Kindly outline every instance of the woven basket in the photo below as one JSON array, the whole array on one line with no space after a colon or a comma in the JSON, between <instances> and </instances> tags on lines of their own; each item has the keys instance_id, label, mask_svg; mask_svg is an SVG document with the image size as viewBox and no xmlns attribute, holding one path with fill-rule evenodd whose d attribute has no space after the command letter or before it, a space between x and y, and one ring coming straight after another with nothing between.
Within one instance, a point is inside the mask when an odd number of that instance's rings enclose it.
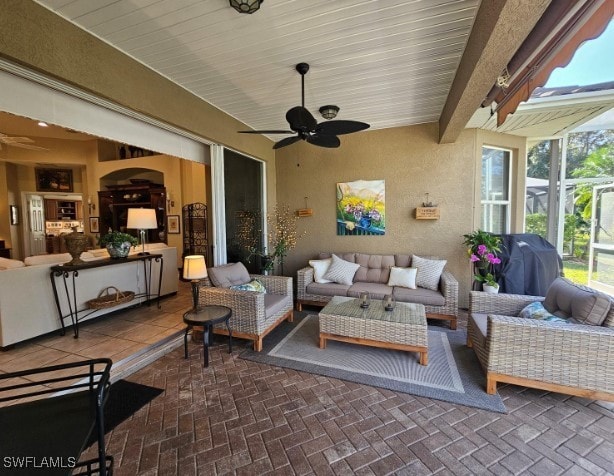
<instances>
[{"instance_id":1,"label":"woven basket","mask_svg":"<svg viewBox=\"0 0 614 476\"><path fill-rule=\"evenodd\" d=\"M109 286L100 292L97 298L87 301L88 308L93 309L103 309L115 306L127 302L134 300L135 293L131 291L121 291L117 288L113 286ZM114 290L114 293L110 293L109 290Z\"/></svg>"}]
</instances>

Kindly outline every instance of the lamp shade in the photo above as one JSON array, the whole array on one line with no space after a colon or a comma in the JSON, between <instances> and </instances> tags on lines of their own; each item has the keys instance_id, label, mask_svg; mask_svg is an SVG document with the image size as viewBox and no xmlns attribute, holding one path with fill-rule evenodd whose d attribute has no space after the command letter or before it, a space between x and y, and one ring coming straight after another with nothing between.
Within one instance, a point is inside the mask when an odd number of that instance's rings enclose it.
<instances>
[{"instance_id":1,"label":"lamp shade","mask_svg":"<svg viewBox=\"0 0 614 476\"><path fill-rule=\"evenodd\" d=\"M185 256L183 266L183 278L189 280L205 279L208 275L204 256L200 255L188 255L190 256Z\"/></svg>"},{"instance_id":2,"label":"lamp shade","mask_svg":"<svg viewBox=\"0 0 614 476\"><path fill-rule=\"evenodd\" d=\"M157 224L156 213L155 209L137 208L128 208L127 228L132 229L137 229L141 230L148 229L154 229L158 228Z\"/></svg>"}]
</instances>

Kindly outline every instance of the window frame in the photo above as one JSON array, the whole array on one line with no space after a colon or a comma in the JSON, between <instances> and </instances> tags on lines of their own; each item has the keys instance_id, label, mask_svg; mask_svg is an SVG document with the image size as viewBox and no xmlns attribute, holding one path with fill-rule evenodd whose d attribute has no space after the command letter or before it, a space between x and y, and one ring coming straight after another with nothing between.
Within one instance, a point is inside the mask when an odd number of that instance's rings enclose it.
<instances>
[{"instance_id":1,"label":"window frame","mask_svg":"<svg viewBox=\"0 0 614 476\"><path fill-rule=\"evenodd\" d=\"M484 149L498 150L508 153L507 170L507 199L503 200L486 200L482 198L481 185L480 188L480 221L481 227L484 223L484 207L500 205L505 206L505 223L504 230L499 231L505 234L510 233L511 227L512 205L512 182L513 160L513 150L509 148L484 144L482 144L481 149L480 172L480 176L481 184L484 183L483 169L484 169ZM484 227L484 230L493 233L498 233L500 232Z\"/></svg>"}]
</instances>

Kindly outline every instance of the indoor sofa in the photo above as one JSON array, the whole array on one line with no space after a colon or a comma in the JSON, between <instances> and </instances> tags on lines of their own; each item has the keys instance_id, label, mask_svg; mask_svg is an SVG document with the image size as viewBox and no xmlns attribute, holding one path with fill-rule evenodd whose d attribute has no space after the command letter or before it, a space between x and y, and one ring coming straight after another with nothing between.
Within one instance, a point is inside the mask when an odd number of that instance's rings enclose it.
<instances>
[{"instance_id":1,"label":"indoor sofa","mask_svg":"<svg viewBox=\"0 0 614 476\"><path fill-rule=\"evenodd\" d=\"M61 322L59 318L50 277L51 266L68 262L72 259L69 254L50 254L28 257L23 260L0 260L0 347L4 347L61 329ZM146 291L142 262L127 262L117 265L90 269L80 272L77 278L77 303L79 310L83 309L87 300L97 298L100 292L107 286L114 286L123 291L132 291L141 296ZM161 243L146 245L146 250L163 256L163 266L160 296L177 293L178 288L177 249ZM97 310L84 319L89 319L143 302L145 297L136 297L131 301L115 306ZM105 248L83 252L80 257L85 261L93 261L109 257ZM68 314L68 305L61 279L57 277L58 297L63 310ZM152 286L151 294L157 296L160 267L153 264L151 280ZM70 328L71 323L69 317L63 320L67 328L67 334L72 332ZM140 248L131 250L131 255L140 252Z\"/></svg>"},{"instance_id":2,"label":"indoor sofa","mask_svg":"<svg viewBox=\"0 0 614 476\"><path fill-rule=\"evenodd\" d=\"M346 296L358 298L361 292L369 292L371 298L381 299L388 294L392 294L397 302L424 304L427 318L439 319L449 321L450 329L456 329L458 312L458 282L451 273L443 269L431 289L418 286L414 289L401 286L388 286L392 267L407 269L413 266L412 259L412 255L380 255L357 253L340 253L336 254L322 253L316 258L317 261L326 260L335 256L345 261L359 265L352 279L345 284L334 282L321 283L314 280L314 269L311 265L301 269L297 272L297 309L301 310L303 304L323 306L331 300L333 296ZM423 261L430 261L430 259L418 257L413 262ZM445 261L432 259L440 263L445 266Z\"/></svg>"},{"instance_id":3,"label":"indoor sofa","mask_svg":"<svg viewBox=\"0 0 614 476\"><path fill-rule=\"evenodd\" d=\"M548 289L545 297L507 294L488 294L483 292L471 291L469 312L467 344L473 348L487 376L487 392L494 395L498 381L600 400L614 401L614 309L612 298L591 288L578 285L564 278L557 278Z\"/></svg>"}]
</instances>

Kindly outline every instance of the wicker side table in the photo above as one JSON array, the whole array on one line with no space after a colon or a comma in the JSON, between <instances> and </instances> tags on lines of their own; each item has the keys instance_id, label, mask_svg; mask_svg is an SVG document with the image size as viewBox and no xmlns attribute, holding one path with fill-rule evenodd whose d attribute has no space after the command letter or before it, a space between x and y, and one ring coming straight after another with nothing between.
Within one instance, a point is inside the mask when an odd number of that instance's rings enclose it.
<instances>
[{"instance_id":1,"label":"wicker side table","mask_svg":"<svg viewBox=\"0 0 614 476\"><path fill-rule=\"evenodd\" d=\"M319 347L325 349L327 340L332 340L419 353L421 365L428 365L428 334L424 306L420 304L397 303L393 311L385 311L381 302L373 299L368 309L364 309L360 307L357 299L345 297L336 296L319 312Z\"/></svg>"}]
</instances>

